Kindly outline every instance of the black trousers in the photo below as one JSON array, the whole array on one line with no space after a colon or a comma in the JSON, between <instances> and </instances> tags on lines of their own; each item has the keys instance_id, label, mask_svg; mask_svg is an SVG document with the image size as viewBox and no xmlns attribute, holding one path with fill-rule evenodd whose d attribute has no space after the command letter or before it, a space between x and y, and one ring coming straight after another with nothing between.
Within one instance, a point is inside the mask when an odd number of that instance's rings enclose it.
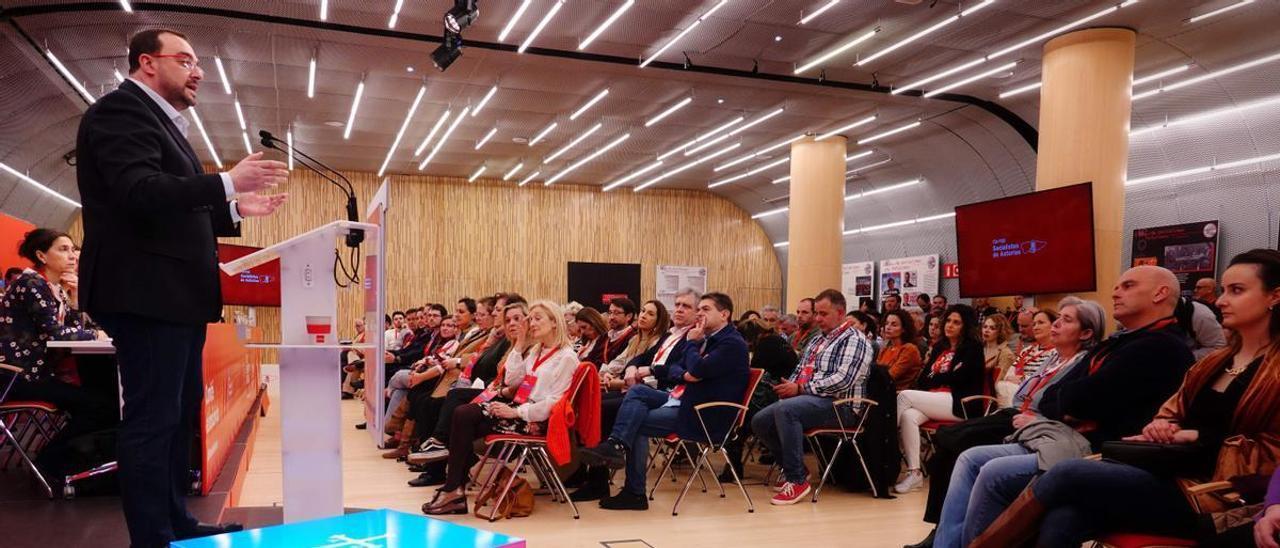
<instances>
[{"instance_id":1,"label":"black trousers","mask_svg":"<svg viewBox=\"0 0 1280 548\"><path fill-rule=\"evenodd\" d=\"M190 481L192 434L196 429L203 392L202 355L206 333L206 325L177 324L128 314L99 314L95 317L113 339L123 388L124 410L118 437L118 460L123 510L133 547L167 546L170 541L191 531L198 522L186 509L185 497Z\"/></svg>"},{"instance_id":2,"label":"black trousers","mask_svg":"<svg viewBox=\"0 0 1280 548\"><path fill-rule=\"evenodd\" d=\"M67 424L42 448L36 462L47 477L60 479L64 475L83 471L71 469L68 442L78 436L107 428L117 421L118 413L116 402L88 387L71 385L55 379L47 379L35 382L26 382L20 379L14 385L10 394L11 400L28 400L45 401L55 405L68 416Z\"/></svg>"},{"instance_id":3,"label":"black trousers","mask_svg":"<svg viewBox=\"0 0 1280 548\"><path fill-rule=\"evenodd\" d=\"M448 442L455 410L460 406L468 403L484 390L479 389L465 388L454 388L448 392L443 400L432 436L443 442Z\"/></svg>"}]
</instances>

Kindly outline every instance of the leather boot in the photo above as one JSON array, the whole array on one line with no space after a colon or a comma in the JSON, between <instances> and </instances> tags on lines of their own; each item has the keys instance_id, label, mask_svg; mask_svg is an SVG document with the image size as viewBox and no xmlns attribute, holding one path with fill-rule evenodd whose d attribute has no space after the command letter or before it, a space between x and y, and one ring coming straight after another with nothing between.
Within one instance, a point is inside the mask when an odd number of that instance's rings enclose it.
<instances>
[{"instance_id":1,"label":"leather boot","mask_svg":"<svg viewBox=\"0 0 1280 548\"><path fill-rule=\"evenodd\" d=\"M918 543L910 545L906 545L902 548L932 548L933 546L937 530L936 528L930 531L930 532L926 538Z\"/></svg>"},{"instance_id":2,"label":"leather boot","mask_svg":"<svg viewBox=\"0 0 1280 548\"><path fill-rule=\"evenodd\" d=\"M412 440L408 437L413 428L413 420L405 420L402 426L402 430L398 434L398 443L395 448L382 454L382 458L389 459L397 459L406 458L410 451L412 446Z\"/></svg>"},{"instance_id":3,"label":"leather boot","mask_svg":"<svg viewBox=\"0 0 1280 548\"><path fill-rule=\"evenodd\" d=\"M1044 505L1036 497L1030 484L997 519L978 537L969 544L969 548L1009 548L1032 545L1036 539L1038 528L1046 512Z\"/></svg>"},{"instance_id":4,"label":"leather boot","mask_svg":"<svg viewBox=\"0 0 1280 548\"><path fill-rule=\"evenodd\" d=\"M408 404L406 397L399 406L392 410L387 419L385 425L385 433L388 435L394 435L401 430L404 422L407 418Z\"/></svg>"}]
</instances>

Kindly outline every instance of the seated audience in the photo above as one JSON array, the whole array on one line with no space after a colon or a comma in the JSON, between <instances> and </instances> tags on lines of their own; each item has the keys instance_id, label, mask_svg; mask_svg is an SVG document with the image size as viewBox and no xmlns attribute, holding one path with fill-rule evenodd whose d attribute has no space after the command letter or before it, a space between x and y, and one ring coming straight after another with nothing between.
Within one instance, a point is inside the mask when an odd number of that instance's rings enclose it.
<instances>
[{"instance_id":1,"label":"seated audience","mask_svg":"<svg viewBox=\"0 0 1280 548\"><path fill-rule=\"evenodd\" d=\"M1040 403L1046 391L1084 361L1087 354L1101 342L1105 329L1105 313L1098 303L1067 296L1059 304L1060 316L1055 313L1049 341L1052 347L1044 354L1049 358L1042 367L1027 376L1014 395L1011 407L1003 407L992 415L970 419L955 425L940 428L935 438L934 453L928 463L930 485L924 521L940 525L921 545L935 545L934 533L938 533L937 545L950 545L955 542L977 470L967 467L970 461L960 460L961 454L972 456L969 449L1001 443L1018 429L1042 416ZM958 465L958 475L952 475ZM956 514L945 514L949 510Z\"/></svg>"},{"instance_id":2,"label":"seated audience","mask_svg":"<svg viewBox=\"0 0 1280 548\"><path fill-rule=\"evenodd\" d=\"M851 320L854 326L872 345L873 356L878 355L880 347L878 322L874 316L870 314L857 311L853 311L846 314L846 319Z\"/></svg>"},{"instance_id":3,"label":"seated audience","mask_svg":"<svg viewBox=\"0 0 1280 548\"><path fill-rule=\"evenodd\" d=\"M1036 345L1036 338L1034 334L1034 314L1038 311L1034 309L1026 309L1014 315L1013 326L1018 331L1015 335L1009 342L1009 346L1016 356L1021 354L1026 347Z\"/></svg>"},{"instance_id":4,"label":"seated audience","mask_svg":"<svg viewBox=\"0 0 1280 548\"><path fill-rule=\"evenodd\" d=\"M832 402L838 399L863 396L874 355L869 341L848 321L844 321L846 302L844 296L834 288L821 291L814 301L815 323L822 333L804 348L797 368L785 381L772 386L780 400L759 411L751 422L752 431L779 461L783 472L774 486L777 493L770 501L775 505L791 505L801 500L812 490L804 462L804 430L837 424L836 409ZM845 424L852 424L861 406L842 406L839 411Z\"/></svg>"},{"instance_id":5,"label":"seated audience","mask_svg":"<svg viewBox=\"0 0 1280 548\"><path fill-rule=\"evenodd\" d=\"M798 302L797 307L796 314L798 322L798 330L791 340L793 349L798 353L803 351L806 345L816 337L820 335L820 330L814 325L813 318L813 298L803 298Z\"/></svg>"},{"instance_id":6,"label":"seated audience","mask_svg":"<svg viewBox=\"0 0 1280 548\"><path fill-rule=\"evenodd\" d=\"M779 334L790 344L793 342L795 334L799 331L799 322L797 316L793 314L786 314L783 318L779 327Z\"/></svg>"},{"instance_id":7,"label":"seated audience","mask_svg":"<svg viewBox=\"0 0 1280 548\"><path fill-rule=\"evenodd\" d=\"M1032 338L1030 344L1024 344L1015 359L1012 366L995 383L995 393L1001 407L1008 407L1013 397L1014 393L1026 378L1036 375L1043 365L1052 361L1054 345L1051 339L1052 329L1058 318L1059 313L1046 309L1029 314L1031 320L1030 331Z\"/></svg>"},{"instance_id":8,"label":"seated audience","mask_svg":"<svg viewBox=\"0 0 1280 548\"><path fill-rule=\"evenodd\" d=\"M576 316L577 312L581 310L583 306L575 301L572 301L565 305L564 312L564 320L566 324L566 332L569 339L573 344L575 352L578 350L578 342L580 335L577 324Z\"/></svg>"},{"instance_id":9,"label":"seated audience","mask_svg":"<svg viewBox=\"0 0 1280 548\"><path fill-rule=\"evenodd\" d=\"M1209 308L1219 323L1223 321L1222 313L1216 305L1218 297L1218 289L1216 280L1211 277L1205 277L1197 280L1194 285L1193 294L1193 299Z\"/></svg>"},{"instance_id":10,"label":"seated audience","mask_svg":"<svg viewBox=\"0 0 1280 548\"><path fill-rule=\"evenodd\" d=\"M950 306L944 316L943 337L930 351L931 357L917 383L917 389L899 392L897 402L900 441L907 468L906 477L893 488L896 493L906 493L916 489L924 482L920 466L920 425L930 421L957 422L967 417L966 410L962 409L962 398L983 394L984 380L984 360L977 315L968 305L957 304ZM980 401L969 404L967 411L977 416L981 407Z\"/></svg>"},{"instance_id":11,"label":"seated audience","mask_svg":"<svg viewBox=\"0 0 1280 548\"><path fill-rule=\"evenodd\" d=\"M391 321L387 324L387 328L384 334L384 350L390 352L399 350L403 345L404 341L410 336L411 331L407 324L407 316L406 312L396 310L391 315Z\"/></svg>"},{"instance_id":12,"label":"seated audience","mask_svg":"<svg viewBox=\"0 0 1280 548\"><path fill-rule=\"evenodd\" d=\"M581 361L600 365L605 363L603 360L608 330L604 316L598 311L591 307L583 307L576 315L576 322L580 337L576 346L578 347L577 353Z\"/></svg>"},{"instance_id":13,"label":"seated audience","mask_svg":"<svg viewBox=\"0 0 1280 548\"><path fill-rule=\"evenodd\" d=\"M979 297L972 299L972 307L978 315L980 320L984 319L988 316L1000 313L994 306L989 305L989 298L985 297Z\"/></svg>"},{"instance_id":14,"label":"seated audience","mask_svg":"<svg viewBox=\"0 0 1280 548\"><path fill-rule=\"evenodd\" d=\"M418 438L417 419L412 413L413 405L406 399L412 390L418 388L430 392L445 372L443 361L451 357L458 347L458 333L457 322L452 316L443 320L424 348L423 356L409 368L398 371L393 375L387 386L388 410L387 433L393 436L392 444L396 446L393 450L383 454L383 458L398 458L407 456ZM393 417L400 417L400 421L393 421Z\"/></svg>"},{"instance_id":15,"label":"seated audience","mask_svg":"<svg viewBox=\"0 0 1280 548\"><path fill-rule=\"evenodd\" d=\"M77 436L98 430L112 423L119 415L114 401L80 385L75 370L59 370L62 355L49 351L46 346L49 341L105 340L105 333L84 328L78 308L78 279L74 268L73 243L68 234L40 227L25 234L18 250L21 257L31 262L32 267L22 271L7 289L0 301L0 363L21 368L22 372L8 382L0 382L0 396L7 400L32 400L49 402L68 415L68 421L41 450L37 463L49 481L60 480L68 470L69 441Z\"/></svg>"},{"instance_id":16,"label":"seated audience","mask_svg":"<svg viewBox=\"0 0 1280 548\"><path fill-rule=\"evenodd\" d=\"M883 298L883 310L881 311L881 315L892 310L897 310L901 308L901 296L895 292L886 294Z\"/></svg>"},{"instance_id":17,"label":"seated audience","mask_svg":"<svg viewBox=\"0 0 1280 548\"><path fill-rule=\"evenodd\" d=\"M430 515L467 514L468 510L465 488L472 464L477 460L473 447L475 442L492 433L545 434L547 421L554 406L568 391L579 360L570 347L564 331L563 314L558 305L547 301L537 301L530 306L526 329L517 330L516 338L504 364L503 389L496 392L486 392L478 403L469 403L458 407L453 416L448 451L447 479L431 501L423 505L423 512Z\"/></svg>"},{"instance_id":18,"label":"seated audience","mask_svg":"<svg viewBox=\"0 0 1280 548\"><path fill-rule=\"evenodd\" d=\"M943 337L944 314L940 314L931 315L927 318L926 327L921 342L925 345L921 352L926 364L932 360L933 349L940 343Z\"/></svg>"},{"instance_id":19,"label":"seated audience","mask_svg":"<svg viewBox=\"0 0 1280 548\"><path fill-rule=\"evenodd\" d=\"M635 324L636 333L624 349L608 363L601 367L601 382L606 389L620 390L625 388L624 372L634 359L657 345L660 339L666 335L671 326L671 320L664 304L656 299L645 302L640 308L640 312Z\"/></svg>"},{"instance_id":20,"label":"seated audience","mask_svg":"<svg viewBox=\"0 0 1280 548\"><path fill-rule=\"evenodd\" d=\"M944 314L949 304L947 297L941 294L936 294L931 300L931 308L927 309L930 315L938 316Z\"/></svg>"},{"instance_id":21,"label":"seated audience","mask_svg":"<svg viewBox=\"0 0 1280 548\"><path fill-rule=\"evenodd\" d=\"M916 333L922 333L926 326L926 314L924 310L916 307L910 307L907 311L914 326Z\"/></svg>"},{"instance_id":22,"label":"seated audience","mask_svg":"<svg viewBox=\"0 0 1280 548\"><path fill-rule=\"evenodd\" d=\"M603 395L601 401L601 417L602 439L606 439L614 429L627 393L634 391L648 392L647 388L655 388L668 393L676 387L669 379L681 374L670 374L683 357L686 344L686 335L697 320L697 310L700 298L699 293L690 288L683 288L676 293L670 327L660 341L648 350L637 356L628 364L622 375L626 391L622 393L612 392ZM582 487L569 494L573 501L600 500L610 495L608 466L600 465L585 465L580 474L570 477L566 485L582 482ZM652 385L646 384L646 379L653 379ZM637 391L637 386L645 387Z\"/></svg>"},{"instance_id":23,"label":"seated audience","mask_svg":"<svg viewBox=\"0 0 1280 548\"><path fill-rule=\"evenodd\" d=\"M623 352L631 340L636 334L635 320L639 310L634 301L625 297L619 297L610 300L606 319L609 330L603 344L600 362L591 362L601 366L613 361L617 356Z\"/></svg>"},{"instance_id":24,"label":"seated audience","mask_svg":"<svg viewBox=\"0 0 1280 548\"><path fill-rule=\"evenodd\" d=\"M780 328L781 318L781 313L778 307L772 304L767 304L761 308L761 319L768 328L775 331Z\"/></svg>"},{"instance_id":25,"label":"seated audience","mask_svg":"<svg viewBox=\"0 0 1280 548\"><path fill-rule=\"evenodd\" d=\"M624 485L619 494L600 501L600 508L614 510L646 510L648 506L645 490L649 438L677 433L684 440L707 441L694 407L708 402L719 401L741 402L748 379L748 359L746 342L731 323L734 304L726 294L712 292L702 296L698 305L697 323L687 332L682 356L672 356L667 379L679 385L670 393L637 384L628 390L610 436L597 446L583 449L583 459L593 465L606 465L612 468L626 467ZM714 441L722 440L732 426L738 410L725 408L702 413L707 431Z\"/></svg>"},{"instance_id":26,"label":"seated audience","mask_svg":"<svg viewBox=\"0 0 1280 548\"><path fill-rule=\"evenodd\" d=\"M1226 346L1227 342L1222 325L1207 305L1187 297L1182 297L1175 312L1179 325L1188 335L1187 342L1197 360L1201 359L1216 350Z\"/></svg>"},{"instance_id":27,"label":"seated audience","mask_svg":"<svg viewBox=\"0 0 1280 548\"><path fill-rule=\"evenodd\" d=\"M761 317L758 311L752 310L746 310L741 316L738 321L739 323L754 319L758 321Z\"/></svg>"},{"instance_id":28,"label":"seated audience","mask_svg":"<svg viewBox=\"0 0 1280 548\"><path fill-rule=\"evenodd\" d=\"M916 295L915 304L921 311L925 311L930 310L931 306L931 300L930 296L926 293L920 293Z\"/></svg>"},{"instance_id":29,"label":"seated audience","mask_svg":"<svg viewBox=\"0 0 1280 548\"><path fill-rule=\"evenodd\" d=\"M410 332L402 341L399 349L385 352L385 366L384 371L387 381L399 370L407 368L421 358L429 337L426 331L421 310L413 307L405 312L406 324Z\"/></svg>"},{"instance_id":30,"label":"seated audience","mask_svg":"<svg viewBox=\"0 0 1280 548\"><path fill-rule=\"evenodd\" d=\"M1217 545L1216 526L1197 531L1198 516L1187 497L1196 497L1201 512L1214 515L1230 508L1211 496L1194 496L1180 488L1179 478L1198 482L1231 480L1234 485L1261 484L1275 472L1280 453L1280 251L1258 249L1236 256L1222 276L1225 291L1217 303L1233 336L1229 347L1200 360L1187 374L1182 384L1142 430L1124 440L1168 448L1158 462L1126 462L1109 458L1100 461L1076 459L1058 463L1021 494L997 520L976 539L975 546L1013 546L1036 538L1036 546L1075 547L1106 532L1131 531L1197 539L1203 545ZM1245 501L1258 501L1263 494L1241 494ZM1230 523L1214 519L1215 526Z\"/></svg>"},{"instance_id":31,"label":"seated audience","mask_svg":"<svg viewBox=\"0 0 1280 548\"><path fill-rule=\"evenodd\" d=\"M342 399L353 399L356 391L356 381L362 378L364 353L361 349L349 349L340 351L340 365L343 370L343 381L341 389ZM364 317L357 317L352 324L356 334L350 343L356 345L365 344L367 336Z\"/></svg>"},{"instance_id":32,"label":"seated audience","mask_svg":"<svg viewBox=\"0 0 1280 548\"><path fill-rule=\"evenodd\" d=\"M987 373L986 377L990 384L990 388L984 391L988 393L994 393L994 384L996 380L1002 378L1014 361L1014 354L1006 344L1012 332L1007 319L1001 315L992 315L983 320L981 335L984 346L984 367Z\"/></svg>"},{"instance_id":33,"label":"seated audience","mask_svg":"<svg viewBox=\"0 0 1280 548\"><path fill-rule=\"evenodd\" d=\"M797 362L797 355L787 342L763 321L749 320L739 325L739 331L746 340L750 354L750 368L763 370L760 381L752 395L742 428L726 445L728 465L735 469L732 473L726 467L719 476L719 482L731 483L734 477L743 478L743 467L742 456L746 439L751 435L750 426L752 419L758 411L779 400L771 387L780 381L789 378L794 372Z\"/></svg>"},{"instance_id":34,"label":"seated audience","mask_svg":"<svg viewBox=\"0 0 1280 548\"><path fill-rule=\"evenodd\" d=\"M921 371L923 364L919 348L914 342L917 338L915 327L909 315L900 310L886 313L883 322L884 347L879 353L877 363L881 366L887 368L897 391L907 390L914 385Z\"/></svg>"},{"instance_id":35,"label":"seated audience","mask_svg":"<svg viewBox=\"0 0 1280 548\"><path fill-rule=\"evenodd\" d=\"M1173 316L1180 286L1174 273L1156 266L1137 266L1123 273L1113 291L1113 316L1125 328L1098 346L1089 356L1088 367L1076 367L1046 390L1038 407L1043 418L1016 432L1010 444L975 447L961 454L952 477L935 544L943 546L967 546L1001 514L1038 472L1052 467L1057 462L1098 450L1102 443L1139 433L1161 404L1174 392L1193 359ZM972 485L971 493L964 497L962 484ZM963 515L962 527L952 521ZM966 508L949 508L953 501Z\"/></svg>"}]
</instances>

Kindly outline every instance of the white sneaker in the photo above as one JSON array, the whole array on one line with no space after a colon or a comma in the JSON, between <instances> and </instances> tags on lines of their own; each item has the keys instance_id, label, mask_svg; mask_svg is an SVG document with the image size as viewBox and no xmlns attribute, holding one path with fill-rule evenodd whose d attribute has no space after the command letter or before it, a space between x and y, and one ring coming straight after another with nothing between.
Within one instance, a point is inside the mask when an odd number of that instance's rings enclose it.
<instances>
[{"instance_id":1,"label":"white sneaker","mask_svg":"<svg viewBox=\"0 0 1280 548\"><path fill-rule=\"evenodd\" d=\"M904 494L914 491L922 487L923 483L923 475L921 471L917 470L909 470L905 478L895 485L893 489L895 493Z\"/></svg>"}]
</instances>

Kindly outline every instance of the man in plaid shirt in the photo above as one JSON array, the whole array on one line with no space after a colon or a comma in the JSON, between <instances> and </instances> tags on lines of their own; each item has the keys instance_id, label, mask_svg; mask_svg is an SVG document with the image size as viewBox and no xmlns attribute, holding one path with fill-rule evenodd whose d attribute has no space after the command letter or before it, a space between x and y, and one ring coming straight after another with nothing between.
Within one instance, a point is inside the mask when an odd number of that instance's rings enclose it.
<instances>
[{"instance_id":1,"label":"man in plaid shirt","mask_svg":"<svg viewBox=\"0 0 1280 548\"><path fill-rule=\"evenodd\" d=\"M779 492L770 502L775 505L789 505L803 499L811 490L803 460L805 431L812 428L837 425L836 409L831 402L839 399L863 396L874 355L871 343L845 319L846 303L844 296L836 289L826 289L814 299L814 322L823 334L814 338L804 347L797 369L788 380L772 387L781 400L759 411L752 421L752 430L773 455L778 456L784 473L774 488ZM841 406L841 418L846 425L853 424L855 410L850 406Z\"/></svg>"}]
</instances>

